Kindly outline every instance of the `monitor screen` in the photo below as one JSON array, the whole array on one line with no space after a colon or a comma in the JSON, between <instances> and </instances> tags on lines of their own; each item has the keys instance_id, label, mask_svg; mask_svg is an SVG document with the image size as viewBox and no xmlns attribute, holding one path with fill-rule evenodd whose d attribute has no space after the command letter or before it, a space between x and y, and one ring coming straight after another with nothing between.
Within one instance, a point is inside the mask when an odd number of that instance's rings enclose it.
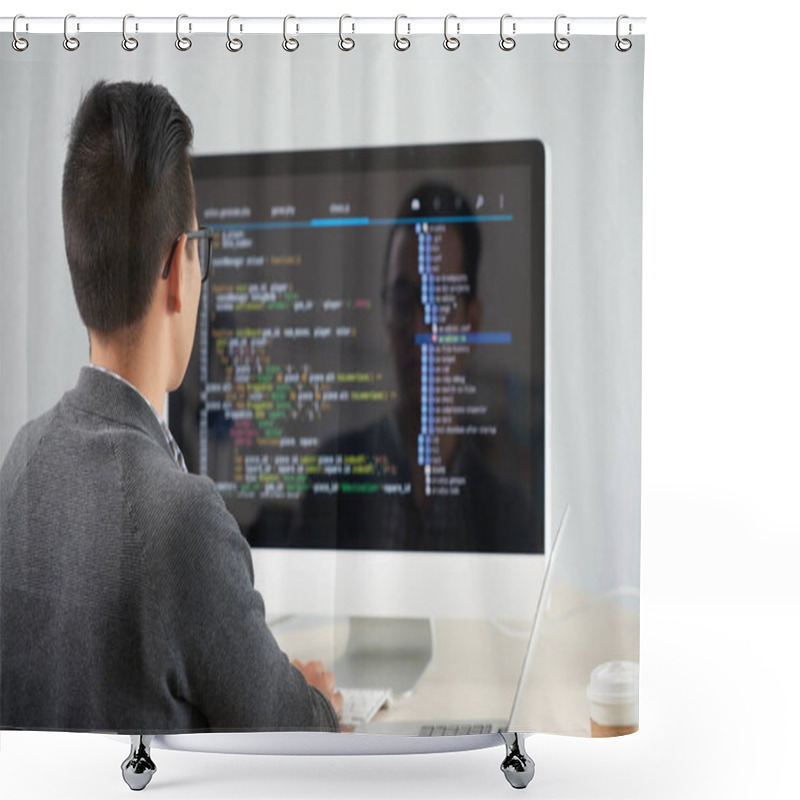
<instances>
[{"instance_id":1,"label":"monitor screen","mask_svg":"<svg viewBox=\"0 0 800 800\"><path fill-rule=\"evenodd\" d=\"M211 477L252 547L540 554L544 552L545 337L544 148L537 140L364 148L343 150L195 156L193 163L198 223L215 229L211 269L201 297L195 345L185 381L169 398L169 422L191 470Z\"/></svg>"}]
</instances>

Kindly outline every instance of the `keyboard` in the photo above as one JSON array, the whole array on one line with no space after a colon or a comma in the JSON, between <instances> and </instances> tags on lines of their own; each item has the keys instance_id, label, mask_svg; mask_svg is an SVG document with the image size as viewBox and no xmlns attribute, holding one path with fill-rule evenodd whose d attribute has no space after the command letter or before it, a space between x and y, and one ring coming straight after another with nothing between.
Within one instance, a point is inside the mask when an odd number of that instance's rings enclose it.
<instances>
[{"instance_id":1,"label":"keyboard","mask_svg":"<svg viewBox=\"0 0 800 800\"><path fill-rule=\"evenodd\" d=\"M359 733L368 733L386 735L425 737L435 737L481 735L493 734L507 730L507 719L497 719L470 720L428 721L416 720L386 720L367 722L363 723L356 728Z\"/></svg>"},{"instance_id":2,"label":"keyboard","mask_svg":"<svg viewBox=\"0 0 800 800\"><path fill-rule=\"evenodd\" d=\"M423 725L420 729L419 736L442 736L461 735L484 734L496 731L497 726L490 723L469 723L465 724L435 725Z\"/></svg>"},{"instance_id":3,"label":"keyboard","mask_svg":"<svg viewBox=\"0 0 800 800\"><path fill-rule=\"evenodd\" d=\"M341 719L342 723L348 725L358 725L370 721L380 709L384 707L391 699L391 689L376 689L346 688L336 687L342 693L343 705Z\"/></svg>"}]
</instances>

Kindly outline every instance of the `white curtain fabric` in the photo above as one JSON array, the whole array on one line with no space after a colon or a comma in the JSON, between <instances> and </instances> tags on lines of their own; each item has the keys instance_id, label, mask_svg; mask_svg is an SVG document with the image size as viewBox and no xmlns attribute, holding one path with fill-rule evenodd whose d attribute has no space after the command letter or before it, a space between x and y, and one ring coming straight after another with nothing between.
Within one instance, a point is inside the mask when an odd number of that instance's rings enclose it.
<instances>
[{"instance_id":1,"label":"white curtain fabric","mask_svg":"<svg viewBox=\"0 0 800 800\"><path fill-rule=\"evenodd\" d=\"M552 36L522 36L513 50L504 53L496 35L464 37L457 51L443 49L441 36L416 35L408 52L397 52L390 35L360 35L352 52L341 52L336 35L305 36L296 52L286 53L278 36L248 36L240 53L227 52L224 35L197 36L188 52L177 51L173 34L142 35L136 52L124 52L118 34L85 34L76 52L65 52L61 35L41 34L21 54L3 46L0 67L0 460L22 424L46 411L75 383L80 367L88 362L87 334L74 303L62 236L61 179L70 123L83 95L98 80L151 80L168 88L195 125L195 155L311 151L538 140L544 148L544 340L531 345L544 351L544 491L541 498L546 554L530 571L529 592L512 594L507 616L490 608L498 578L490 559L440 553L424 563L371 557L362 573L371 590L389 582L399 594L412 569L436 576L457 563L472 595L467 612L459 597L443 600L434 625L434 659L427 675L443 682L420 686L416 695L439 703L437 715L446 721L509 717L513 730L591 736L592 718L586 691L596 666L615 661L638 663L638 603L640 531L642 114L644 37L636 37L629 53L616 50L614 36L574 36L567 52L556 52ZM330 614L316 639L274 620L276 636L289 655L333 661L345 638L343 618L365 608L357 587L340 585L359 570L359 554L341 552L326 565ZM265 594L268 618L289 610L269 604L282 578L267 546L255 554L257 587ZM437 677L441 662L454 666L447 681ZM475 595L487 598L486 613L474 612ZM407 706L407 719L419 719L419 706ZM375 614L391 614L390 601Z\"/></svg>"}]
</instances>

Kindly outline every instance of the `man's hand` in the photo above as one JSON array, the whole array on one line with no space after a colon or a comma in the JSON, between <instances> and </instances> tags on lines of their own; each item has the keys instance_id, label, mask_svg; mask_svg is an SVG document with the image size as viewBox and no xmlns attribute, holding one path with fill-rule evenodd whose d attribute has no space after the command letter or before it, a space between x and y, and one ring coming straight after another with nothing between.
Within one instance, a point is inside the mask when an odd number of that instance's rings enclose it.
<instances>
[{"instance_id":1,"label":"man's hand","mask_svg":"<svg viewBox=\"0 0 800 800\"><path fill-rule=\"evenodd\" d=\"M296 659L291 662L303 675L307 683L321 691L331 703L338 717L341 717L343 702L341 693L335 690L335 678L332 670L325 670L324 665L319 661L313 661L303 664Z\"/></svg>"}]
</instances>

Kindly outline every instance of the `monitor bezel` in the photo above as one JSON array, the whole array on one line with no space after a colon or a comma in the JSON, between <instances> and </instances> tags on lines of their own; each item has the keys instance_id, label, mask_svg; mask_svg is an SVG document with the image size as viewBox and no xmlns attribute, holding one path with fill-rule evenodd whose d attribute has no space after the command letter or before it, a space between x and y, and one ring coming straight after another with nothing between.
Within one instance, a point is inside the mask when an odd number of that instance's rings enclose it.
<instances>
[{"instance_id":1,"label":"monitor bezel","mask_svg":"<svg viewBox=\"0 0 800 800\"><path fill-rule=\"evenodd\" d=\"M550 159L547 145L539 139L425 143L291 151L204 154L195 156L192 165L195 181L217 178L337 173L345 169L394 169L436 167L492 166L528 163L542 170L533 180L533 190L539 192L543 211L539 220L532 220L532 248L539 247L543 266L544 418L543 553L503 553L438 551L330 550L296 547L259 546L251 548L256 586L264 598L268 617L275 618L288 614L330 616L334 609L337 616L484 618L531 619L538 599L550 549L551 501L551 449L550 408L551 368L550 313L551 269L549 244L550 216ZM431 603L431 589L435 585L438 602ZM176 393L171 393L169 403L174 413ZM474 155L480 153L480 162L475 162Z\"/></svg>"}]
</instances>

